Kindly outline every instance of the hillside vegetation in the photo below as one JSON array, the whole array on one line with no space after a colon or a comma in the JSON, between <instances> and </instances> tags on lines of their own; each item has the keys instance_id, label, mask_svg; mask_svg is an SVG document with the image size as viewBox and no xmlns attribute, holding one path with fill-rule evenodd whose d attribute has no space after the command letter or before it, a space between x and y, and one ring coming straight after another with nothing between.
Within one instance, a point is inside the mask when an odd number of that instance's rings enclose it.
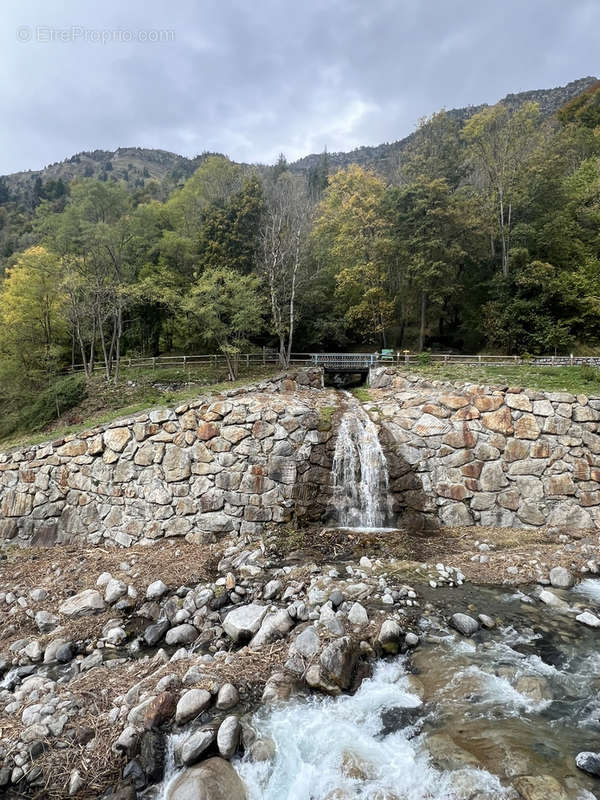
<instances>
[{"instance_id":1,"label":"hillside vegetation","mask_svg":"<svg viewBox=\"0 0 600 800\"><path fill-rule=\"evenodd\" d=\"M206 154L191 161L167 152L132 149L81 154L42 173L19 173L0 182L0 245L4 257L0 284L0 404L3 438L46 425L99 392L97 381L123 387L122 356L218 352L227 360L226 378L238 378L241 353L274 347L284 368L293 351L369 349L488 351L515 353L594 353L600 344L600 84L590 77L557 89L509 96L498 105L436 113L405 141L344 155L325 153L290 166L283 155L272 168L235 164L223 156ZM83 377L66 375L74 367Z\"/></svg>"}]
</instances>

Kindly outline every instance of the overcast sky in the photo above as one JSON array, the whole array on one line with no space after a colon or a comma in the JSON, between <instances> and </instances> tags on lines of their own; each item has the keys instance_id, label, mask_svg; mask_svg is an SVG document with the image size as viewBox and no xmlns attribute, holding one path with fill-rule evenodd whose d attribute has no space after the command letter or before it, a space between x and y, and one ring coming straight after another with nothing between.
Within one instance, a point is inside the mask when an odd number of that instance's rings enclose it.
<instances>
[{"instance_id":1,"label":"overcast sky","mask_svg":"<svg viewBox=\"0 0 600 800\"><path fill-rule=\"evenodd\" d=\"M583 76L600 74L600 0L291 0L1 0L0 43L4 68L0 99L4 122L0 130L0 174L47 165L83 150L136 146L160 148L191 156L206 150L220 151L237 160L272 162L282 150L290 160L327 148L334 151L399 139L411 132L420 117L440 109L496 101L509 92L557 86Z\"/></svg>"}]
</instances>

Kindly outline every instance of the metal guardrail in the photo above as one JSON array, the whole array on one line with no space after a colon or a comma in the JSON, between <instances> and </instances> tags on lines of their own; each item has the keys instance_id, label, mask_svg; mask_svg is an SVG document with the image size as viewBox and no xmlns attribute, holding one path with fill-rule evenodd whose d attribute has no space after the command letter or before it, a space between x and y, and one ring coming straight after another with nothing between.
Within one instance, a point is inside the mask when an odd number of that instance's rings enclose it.
<instances>
[{"instance_id":1,"label":"metal guardrail","mask_svg":"<svg viewBox=\"0 0 600 800\"><path fill-rule=\"evenodd\" d=\"M314 366L321 366L327 369L333 370L348 371L355 369L362 371L366 370L377 363L377 355L365 353L319 353L312 356L312 362Z\"/></svg>"}]
</instances>

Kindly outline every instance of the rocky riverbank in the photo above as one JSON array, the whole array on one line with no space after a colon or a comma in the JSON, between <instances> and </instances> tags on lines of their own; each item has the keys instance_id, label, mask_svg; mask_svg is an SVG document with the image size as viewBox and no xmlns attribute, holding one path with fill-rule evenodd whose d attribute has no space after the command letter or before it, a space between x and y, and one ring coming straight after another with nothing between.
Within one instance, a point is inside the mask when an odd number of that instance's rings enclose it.
<instances>
[{"instance_id":1,"label":"rocky riverbank","mask_svg":"<svg viewBox=\"0 0 600 800\"><path fill-rule=\"evenodd\" d=\"M530 584L525 595L541 615L561 614L585 635L598 635L600 597L594 596L598 534L537 530L529 541L511 540L510 533L491 529L448 529L443 537L414 537L405 532L374 532L278 529L251 540L227 539L203 548L181 540L123 550L61 548L46 551L9 549L0 563L0 672L0 784L7 797L158 797L174 800L203 790L210 799L245 797L245 790L228 761L245 752L244 760L270 762L273 744L258 734L249 714L257 708L307 694L338 696L354 693L379 659L405 652L422 682L427 683L426 643L428 626L434 617L466 636L484 637L499 624L499 615L480 598L466 603L468 582ZM526 800L541 797L544 775L513 775L510 784ZM579 756L580 765L594 771L593 756ZM589 580L587 593L570 587L581 578ZM166 784L160 784L175 764L182 769ZM227 796L217 786L229 786Z\"/></svg>"}]
</instances>

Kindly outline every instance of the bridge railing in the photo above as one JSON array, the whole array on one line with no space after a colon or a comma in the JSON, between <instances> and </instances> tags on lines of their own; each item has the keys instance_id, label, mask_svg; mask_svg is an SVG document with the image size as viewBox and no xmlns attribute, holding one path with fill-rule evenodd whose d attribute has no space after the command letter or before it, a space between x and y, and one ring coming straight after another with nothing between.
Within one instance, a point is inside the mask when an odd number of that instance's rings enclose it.
<instances>
[{"instance_id":1,"label":"bridge railing","mask_svg":"<svg viewBox=\"0 0 600 800\"><path fill-rule=\"evenodd\" d=\"M377 363L377 359L376 354L362 353L318 353L312 355L312 363L316 366L333 367L344 368L357 367L361 369L365 369Z\"/></svg>"}]
</instances>

